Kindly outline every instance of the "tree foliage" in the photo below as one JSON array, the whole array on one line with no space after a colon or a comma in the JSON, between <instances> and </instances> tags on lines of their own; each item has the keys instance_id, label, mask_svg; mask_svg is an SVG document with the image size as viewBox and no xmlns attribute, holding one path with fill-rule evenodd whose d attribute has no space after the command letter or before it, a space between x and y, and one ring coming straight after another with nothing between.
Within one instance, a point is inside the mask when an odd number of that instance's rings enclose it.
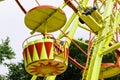
<instances>
[{"instance_id":1,"label":"tree foliage","mask_svg":"<svg viewBox=\"0 0 120 80\"><path fill-rule=\"evenodd\" d=\"M10 41L8 37L6 38L8 39L2 40L2 43L0 45L0 64L4 63L3 62L3 61L13 59L15 55L14 51L12 49L9 44Z\"/></svg>"},{"instance_id":2,"label":"tree foliage","mask_svg":"<svg viewBox=\"0 0 120 80\"><path fill-rule=\"evenodd\" d=\"M14 51L12 49L9 44L10 41L8 37L4 40L3 39L0 45L0 63L1 65L4 64L6 63L3 61L13 59L15 55ZM0 80L4 80L5 76L4 78L4 75L0 75Z\"/></svg>"},{"instance_id":3,"label":"tree foliage","mask_svg":"<svg viewBox=\"0 0 120 80\"><path fill-rule=\"evenodd\" d=\"M33 76L29 74L25 71L24 62L22 61L17 64L12 63L8 64L5 65L8 67L9 73L5 76L5 80L30 80L32 77ZM39 80L43 80L43 78L39 77L41 78L36 79Z\"/></svg>"}]
</instances>

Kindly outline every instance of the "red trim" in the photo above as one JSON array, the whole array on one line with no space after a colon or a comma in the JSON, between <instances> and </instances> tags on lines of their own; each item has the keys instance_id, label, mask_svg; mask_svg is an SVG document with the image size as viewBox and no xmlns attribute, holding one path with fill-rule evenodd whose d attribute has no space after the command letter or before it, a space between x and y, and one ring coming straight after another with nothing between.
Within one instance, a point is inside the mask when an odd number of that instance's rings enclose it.
<instances>
[{"instance_id":1,"label":"red trim","mask_svg":"<svg viewBox=\"0 0 120 80\"><path fill-rule=\"evenodd\" d=\"M49 59L51 50L53 43L53 42L44 42L46 51L47 52L47 56Z\"/></svg>"},{"instance_id":2,"label":"red trim","mask_svg":"<svg viewBox=\"0 0 120 80\"><path fill-rule=\"evenodd\" d=\"M78 68L82 70L84 70L85 67L83 66L71 57L69 55L68 60Z\"/></svg>"},{"instance_id":3,"label":"red trim","mask_svg":"<svg viewBox=\"0 0 120 80\"><path fill-rule=\"evenodd\" d=\"M28 64L27 55L27 49L26 47L23 51L23 57L26 61L26 64Z\"/></svg>"},{"instance_id":4,"label":"red trim","mask_svg":"<svg viewBox=\"0 0 120 80\"><path fill-rule=\"evenodd\" d=\"M112 66L116 66L116 64L114 63L102 63L101 65L105 67Z\"/></svg>"},{"instance_id":5,"label":"red trim","mask_svg":"<svg viewBox=\"0 0 120 80\"><path fill-rule=\"evenodd\" d=\"M42 49L43 42L38 42L40 43L36 43L35 45L37 52L38 55L40 60L40 58Z\"/></svg>"},{"instance_id":6,"label":"red trim","mask_svg":"<svg viewBox=\"0 0 120 80\"><path fill-rule=\"evenodd\" d=\"M30 56L33 61L33 56L34 52L33 54L34 50L34 44L30 45L29 44L28 48L30 55Z\"/></svg>"},{"instance_id":7,"label":"red trim","mask_svg":"<svg viewBox=\"0 0 120 80\"><path fill-rule=\"evenodd\" d=\"M78 11L78 10L73 3L69 0L64 0L64 1L69 7L73 9L76 14Z\"/></svg>"}]
</instances>

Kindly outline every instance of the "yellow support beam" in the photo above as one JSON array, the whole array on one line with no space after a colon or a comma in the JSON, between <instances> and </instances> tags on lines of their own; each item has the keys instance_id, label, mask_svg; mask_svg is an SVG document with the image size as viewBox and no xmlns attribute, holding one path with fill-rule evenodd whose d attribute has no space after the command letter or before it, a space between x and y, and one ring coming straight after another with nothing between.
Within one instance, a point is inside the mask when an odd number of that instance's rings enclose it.
<instances>
[{"instance_id":1,"label":"yellow support beam","mask_svg":"<svg viewBox=\"0 0 120 80\"><path fill-rule=\"evenodd\" d=\"M109 33L114 34L114 32L115 32L117 27L119 27L120 19L120 11L117 11L115 15L116 16L114 22L113 29L114 30ZM113 51L119 48L120 47L120 43L117 43L112 46L104 50L100 55L103 55L111 52L112 51ZM107 41L106 40L106 42L107 42Z\"/></svg>"},{"instance_id":2,"label":"yellow support beam","mask_svg":"<svg viewBox=\"0 0 120 80\"><path fill-rule=\"evenodd\" d=\"M105 48L108 48L109 44L112 39L114 34L111 35L113 36L111 36L107 38L106 38L98 43L95 43L91 59L87 74L86 79L87 80L98 80L99 78L100 69L101 67L102 55L100 55ZM98 35L97 39L98 37L98 41L100 37L104 35L105 35L109 34L107 33L111 31L113 34L115 31L115 29L110 27L110 22L111 18L110 20L110 14L108 14L112 12L111 6L113 6L114 1L112 0L107 0L106 4L107 4L105 7L104 13L103 16L104 20L104 24L102 24L102 28L98 31ZM93 29L94 29L97 27L95 26ZM99 30L99 27L98 28Z\"/></svg>"},{"instance_id":3,"label":"yellow support beam","mask_svg":"<svg viewBox=\"0 0 120 80\"><path fill-rule=\"evenodd\" d=\"M76 30L78 26L79 21L78 20L78 16L76 16L72 27L68 35L70 37L68 38L67 39L66 41L68 46L70 46L71 40L69 38L70 38L72 39Z\"/></svg>"},{"instance_id":4,"label":"yellow support beam","mask_svg":"<svg viewBox=\"0 0 120 80\"><path fill-rule=\"evenodd\" d=\"M74 16L76 16L74 22L74 23L69 33L68 34L69 38L71 38L73 37L76 30L78 26L79 21L78 20L78 15L77 17L74 13ZM56 76L49 76L44 80L55 80ZM68 39L66 40L67 44L68 48L69 47L71 42L71 41L72 40ZM70 25L66 26L67 27ZM70 22L69 24L71 24ZM63 32L64 32L64 31L63 30Z\"/></svg>"},{"instance_id":5,"label":"yellow support beam","mask_svg":"<svg viewBox=\"0 0 120 80\"><path fill-rule=\"evenodd\" d=\"M82 4L85 9L88 3L88 0L82 0Z\"/></svg>"},{"instance_id":6,"label":"yellow support beam","mask_svg":"<svg viewBox=\"0 0 120 80\"><path fill-rule=\"evenodd\" d=\"M36 80L37 78L38 77L34 75L31 80Z\"/></svg>"},{"instance_id":7,"label":"yellow support beam","mask_svg":"<svg viewBox=\"0 0 120 80\"><path fill-rule=\"evenodd\" d=\"M120 48L120 43L117 43L108 48L104 50L101 54L102 55L109 53L119 48Z\"/></svg>"},{"instance_id":8,"label":"yellow support beam","mask_svg":"<svg viewBox=\"0 0 120 80\"><path fill-rule=\"evenodd\" d=\"M74 12L68 21L65 25L62 31L65 32L66 32L66 31L70 26L73 20L75 19L76 15ZM58 37L57 39L61 39L64 35L61 33Z\"/></svg>"},{"instance_id":9,"label":"yellow support beam","mask_svg":"<svg viewBox=\"0 0 120 80\"><path fill-rule=\"evenodd\" d=\"M56 76L50 76L46 77L46 79L44 80L55 80Z\"/></svg>"},{"instance_id":10,"label":"yellow support beam","mask_svg":"<svg viewBox=\"0 0 120 80\"><path fill-rule=\"evenodd\" d=\"M86 25L79 23L78 25L79 27L88 31L90 31L90 27L89 29Z\"/></svg>"}]
</instances>

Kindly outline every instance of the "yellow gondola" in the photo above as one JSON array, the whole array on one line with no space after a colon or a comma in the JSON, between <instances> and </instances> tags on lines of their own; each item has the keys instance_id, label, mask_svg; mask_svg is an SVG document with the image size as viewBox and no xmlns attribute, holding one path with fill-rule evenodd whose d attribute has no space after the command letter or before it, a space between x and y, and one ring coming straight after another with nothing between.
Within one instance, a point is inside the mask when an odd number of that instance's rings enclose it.
<instances>
[{"instance_id":1,"label":"yellow gondola","mask_svg":"<svg viewBox=\"0 0 120 80\"><path fill-rule=\"evenodd\" d=\"M37 39L32 41L28 42L30 40L28 40L29 38L25 40L24 43L26 42L26 44L24 46L23 55L25 64L25 68L27 72L33 75L40 76L50 76L57 75L62 73L66 70L68 63L68 48L64 42L64 44L60 44L61 41L52 39L50 38Z\"/></svg>"}]
</instances>

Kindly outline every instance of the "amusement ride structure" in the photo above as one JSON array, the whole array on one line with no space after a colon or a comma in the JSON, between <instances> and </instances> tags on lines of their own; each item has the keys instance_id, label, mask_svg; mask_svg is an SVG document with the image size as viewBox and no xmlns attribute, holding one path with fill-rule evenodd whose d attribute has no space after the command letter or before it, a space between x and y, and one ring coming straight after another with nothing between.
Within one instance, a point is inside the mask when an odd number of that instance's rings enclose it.
<instances>
[{"instance_id":1,"label":"amusement ride structure","mask_svg":"<svg viewBox=\"0 0 120 80\"><path fill-rule=\"evenodd\" d=\"M97 79L103 80L104 78L108 78L116 75L120 73L120 45L119 41L120 19L120 0L63 0L63 4L61 6L57 7L49 5L40 5L39 1L35 0L35 1L38 5L28 11L24 8L18 0L14 0L16 1L18 5L25 14L25 16L24 20L25 24L31 31L31 36L26 39L23 43L23 54L25 66L26 71L33 76L31 80L36 80L38 76L46 77L45 78L45 80L55 80L56 76L64 72L66 69L68 65L68 60L74 64L78 68L83 70L83 75L82 80L99 80ZM78 27L90 32L89 38L88 49L87 53L83 50L74 42L73 37ZM71 42L77 46L87 57L86 65L84 66L83 66L79 63L69 56L69 47ZM102 59L104 55L106 55L114 50L116 57L116 62L114 63L102 63ZM66 13L64 13L63 8L65 7L68 6L74 11L70 18L67 20ZM52 32L57 31L59 30L61 32L57 38L55 38L52 34ZM89 2L93 3L93 5L89 6L88 5ZM62 41L62 38L66 38L66 40ZM37 32L41 34L33 34ZM66 31L70 28L69 32ZM92 53L91 54L91 49L93 49ZM72 22L74 24L71 26Z\"/></svg>"}]
</instances>

